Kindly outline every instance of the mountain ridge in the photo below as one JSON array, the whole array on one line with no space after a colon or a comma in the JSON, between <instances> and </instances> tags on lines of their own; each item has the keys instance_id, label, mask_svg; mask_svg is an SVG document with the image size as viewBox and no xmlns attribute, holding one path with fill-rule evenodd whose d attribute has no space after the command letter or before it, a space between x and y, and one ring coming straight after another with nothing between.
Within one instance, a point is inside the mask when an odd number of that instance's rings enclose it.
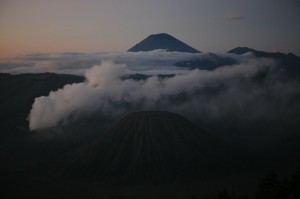
<instances>
[{"instance_id":1,"label":"mountain ridge","mask_svg":"<svg viewBox=\"0 0 300 199\"><path fill-rule=\"evenodd\" d=\"M297 57L299 57L292 53L290 53L274 52L270 52L262 51L247 47L237 47L232 49L226 52L229 53L240 55L251 52L252 53L256 56L261 57L277 57L282 56Z\"/></svg>"},{"instance_id":2,"label":"mountain ridge","mask_svg":"<svg viewBox=\"0 0 300 199\"><path fill-rule=\"evenodd\" d=\"M255 56L259 58L270 58L276 60L278 65L286 70L290 75L294 76L299 74L300 72L300 57L299 57L292 53L287 53L287 54L279 52L271 52L259 51L251 48L245 47L237 47L233 49L232 49L226 53L231 53L239 55L242 55L246 53L251 53Z\"/></svg>"}]
</instances>

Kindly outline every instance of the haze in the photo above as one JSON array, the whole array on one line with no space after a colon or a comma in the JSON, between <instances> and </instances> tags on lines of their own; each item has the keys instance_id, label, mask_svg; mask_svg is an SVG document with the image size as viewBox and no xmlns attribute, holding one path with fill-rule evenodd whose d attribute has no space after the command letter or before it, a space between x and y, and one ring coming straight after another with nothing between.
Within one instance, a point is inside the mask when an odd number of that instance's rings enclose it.
<instances>
[{"instance_id":1,"label":"haze","mask_svg":"<svg viewBox=\"0 0 300 199\"><path fill-rule=\"evenodd\" d=\"M26 54L37 53L60 52L116 52L125 51L150 34L154 33L167 32L190 45L203 52L214 52L219 51L224 52L236 46L247 46L257 49L268 51L292 52L298 55L300 54L300 27L299 23L300 13L300 3L296 0L266 0L262 1L228 0L221 1L213 0L181 0L124 0L120 1L114 0L103 0L99 1L93 0L54 0L50 1L42 0L0 0L0 36L0 58L6 58Z\"/></svg>"}]
</instances>

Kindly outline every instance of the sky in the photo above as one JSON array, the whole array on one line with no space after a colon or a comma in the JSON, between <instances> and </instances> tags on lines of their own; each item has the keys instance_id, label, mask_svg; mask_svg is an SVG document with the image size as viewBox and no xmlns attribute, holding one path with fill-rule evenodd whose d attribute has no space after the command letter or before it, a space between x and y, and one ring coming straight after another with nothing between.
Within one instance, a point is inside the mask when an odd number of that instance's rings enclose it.
<instances>
[{"instance_id":1,"label":"sky","mask_svg":"<svg viewBox=\"0 0 300 199\"><path fill-rule=\"evenodd\" d=\"M292 52L300 56L300 2L295 0L162 0L40 0L0 0L0 58L6 58L35 53L74 52L92 53L97 52L121 52L125 51L149 35L159 33L168 33L182 41L203 52L225 52L237 46L247 46L258 50L288 52Z\"/></svg>"}]
</instances>

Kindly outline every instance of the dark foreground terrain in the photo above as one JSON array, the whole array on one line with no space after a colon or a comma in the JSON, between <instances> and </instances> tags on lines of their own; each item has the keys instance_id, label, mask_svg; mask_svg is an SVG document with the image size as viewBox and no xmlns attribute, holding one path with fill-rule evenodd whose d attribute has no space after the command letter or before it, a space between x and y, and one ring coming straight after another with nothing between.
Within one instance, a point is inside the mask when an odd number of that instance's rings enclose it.
<instances>
[{"instance_id":1,"label":"dark foreground terrain","mask_svg":"<svg viewBox=\"0 0 300 199\"><path fill-rule=\"evenodd\" d=\"M32 132L29 131L27 117L35 97L46 95L51 91L61 88L66 84L83 82L84 78L78 76L49 74L30 74L18 75L0 74L0 90L1 94L0 103L1 112L0 159L1 164L0 169L1 178L0 197L5 198L138 198L270 198L297 198L299 193L295 191L299 185L299 172L300 149L299 145L300 137L297 131L299 125L289 126L282 126L278 131L286 131L288 136L282 136L278 133L273 133L272 122L263 122L258 126L237 128L233 126L228 127L223 123L205 124L195 123L177 114L165 112L141 112L123 115L116 118L103 118L96 114L77 122ZM244 128L245 132L255 131L247 142L235 132ZM236 130L229 137L219 132L227 132L232 129Z\"/></svg>"}]
</instances>

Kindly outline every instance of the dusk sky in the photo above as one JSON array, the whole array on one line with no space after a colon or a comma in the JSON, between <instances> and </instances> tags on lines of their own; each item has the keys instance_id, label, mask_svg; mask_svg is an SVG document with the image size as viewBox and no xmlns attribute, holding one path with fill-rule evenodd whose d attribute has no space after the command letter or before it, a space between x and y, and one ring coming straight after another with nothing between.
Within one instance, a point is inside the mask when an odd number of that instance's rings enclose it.
<instances>
[{"instance_id":1,"label":"dusk sky","mask_svg":"<svg viewBox=\"0 0 300 199\"><path fill-rule=\"evenodd\" d=\"M300 0L50 0L0 0L0 58L6 58L24 54L56 52L120 52L125 51L149 35L163 32L168 33L197 49L203 52L224 52L238 46L246 46L260 50L271 51L292 52L300 56Z\"/></svg>"}]
</instances>

